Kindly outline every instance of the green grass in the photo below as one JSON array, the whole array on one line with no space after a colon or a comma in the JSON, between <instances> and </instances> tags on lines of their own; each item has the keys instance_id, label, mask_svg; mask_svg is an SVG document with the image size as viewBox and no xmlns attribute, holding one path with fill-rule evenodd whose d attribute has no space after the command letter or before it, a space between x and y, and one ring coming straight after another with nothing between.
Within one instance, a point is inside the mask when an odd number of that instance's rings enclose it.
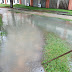
<instances>
[{"instance_id":1,"label":"green grass","mask_svg":"<svg viewBox=\"0 0 72 72\"><path fill-rule=\"evenodd\" d=\"M37 10L42 11L47 11L45 12L49 11L62 12L69 12L64 14L68 15L72 15L72 10L59 9L56 9L44 8L32 7L23 5L17 4L13 6L17 8L22 8L31 10L35 10L39 11ZM47 12L50 13L55 13L53 12Z\"/></svg>"},{"instance_id":2,"label":"green grass","mask_svg":"<svg viewBox=\"0 0 72 72\"><path fill-rule=\"evenodd\" d=\"M3 24L2 20L2 16L0 14L0 31L1 29L1 28ZM6 32L5 31L1 32L0 36L1 35L2 36L6 34Z\"/></svg>"},{"instance_id":3,"label":"green grass","mask_svg":"<svg viewBox=\"0 0 72 72\"><path fill-rule=\"evenodd\" d=\"M17 11L16 11L15 13L21 13Z\"/></svg>"},{"instance_id":4,"label":"green grass","mask_svg":"<svg viewBox=\"0 0 72 72\"><path fill-rule=\"evenodd\" d=\"M16 8L20 8L32 10L43 11L47 12L48 13L62 12L69 12L64 14L68 15L72 15L72 10L59 9L56 9L44 8L33 7L27 6L21 4L17 4L13 6ZM10 7L10 5L2 4L0 4L0 7ZM52 11L56 11L55 12L51 12ZM47 11L51 11L49 12Z\"/></svg>"},{"instance_id":5,"label":"green grass","mask_svg":"<svg viewBox=\"0 0 72 72\"><path fill-rule=\"evenodd\" d=\"M0 36L4 36L8 34L7 33L2 27L3 23L2 20L2 16L0 14L0 29L1 33L0 31ZM2 40L1 38L0 41L0 45L2 41Z\"/></svg>"},{"instance_id":6,"label":"green grass","mask_svg":"<svg viewBox=\"0 0 72 72\"><path fill-rule=\"evenodd\" d=\"M1 29L2 24L3 26L2 20L2 16L0 14L0 31ZM1 31L0 36L2 36L2 32ZM1 45L1 40L0 43Z\"/></svg>"},{"instance_id":7,"label":"green grass","mask_svg":"<svg viewBox=\"0 0 72 72\"><path fill-rule=\"evenodd\" d=\"M2 25L2 16L0 14L0 28Z\"/></svg>"},{"instance_id":8,"label":"green grass","mask_svg":"<svg viewBox=\"0 0 72 72\"><path fill-rule=\"evenodd\" d=\"M39 10L43 8L33 7L23 5L17 4L13 6L17 8L22 8L32 10Z\"/></svg>"},{"instance_id":9,"label":"green grass","mask_svg":"<svg viewBox=\"0 0 72 72\"><path fill-rule=\"evenodd\" d=\"M43 58L43 62L41 63L45 63L50 60L60 55L62 55L62 54L67 52L68 50L69 52L69 47L66 42L54 34L52 33L47 33L46 36L46 45L45 46ZM66 55L51 62L43 65L44 68L46 72L70 72L69 69L68 64L68 60L70 56L70 54ZM48 64L48 65L47 66L47 64Z\"/></svg>"},{"instance_id":10,"label":"green grass","mask_svg":"<svg viewBox=\"0 0 72 72\"><path fill-rule=\"evenodd\" d=\"M57 18L65 21L72 21L72 20L68 19L61 18Z\"/></svg>"},{"instance_id":11,"label":"green grass","mask_svg":"<svg viewBox=\"0 0 72 72\"><path fill-rule=\"evenodd\" d=\"M0 7L10 7L10 5L4 4L0 4Z\"/></svg>"}]
</instances>

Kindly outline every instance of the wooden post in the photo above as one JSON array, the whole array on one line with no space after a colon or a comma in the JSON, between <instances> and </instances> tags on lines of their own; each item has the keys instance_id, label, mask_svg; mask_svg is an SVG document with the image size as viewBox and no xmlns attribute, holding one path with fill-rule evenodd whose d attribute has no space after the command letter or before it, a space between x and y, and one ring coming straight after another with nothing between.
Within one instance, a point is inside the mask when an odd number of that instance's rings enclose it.
<instances>
[{"instance_id":1,"label":"wooden post","mask_svg":"<svg viewBox=\"0 0 72 72\"><path fill-rule=\"evenodd\" d=\"M33 0L30 0L30 6L33 6Z\"/></svg>"},{"instance_id":2,"label":"wooden post","mask_svg":"<svg viewBox=\"0 0 72 72\"><path fill-rule=\"evenodd\" d=\"M49 0L46 0L46 8L49 8Z\"/></svg>"},{"instance_id":3,"label":"wooden post","mask_svg":"<svg viewBox=\"0 0 72 72\"><path fill-rule=\"evenodd\" d=\"M69 3L68 10L72 10L72 0L69 0Z\"/></svg>"}]
</instances>

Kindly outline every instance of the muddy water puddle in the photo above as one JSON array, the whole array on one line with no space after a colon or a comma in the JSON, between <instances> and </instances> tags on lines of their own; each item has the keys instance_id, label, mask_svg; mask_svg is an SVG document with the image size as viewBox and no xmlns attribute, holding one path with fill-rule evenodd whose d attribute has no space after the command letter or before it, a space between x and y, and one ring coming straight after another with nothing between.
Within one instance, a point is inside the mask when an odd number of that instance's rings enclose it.
<instances>
[{"instance_id":1,"label":"muddy water puddle","mask_svg":"<svg viewBox=\"0 0 72 72\"><path fill-rule=\"evenodd\" d=\"M37 25L36 27L33 23L32 25L31 15L25 14L19 14L21 13L17 14L9 11L6 10L8 9L1 9L0 12L2 14L2 18L3 24L2 28L0 32L2 33L2 31L6 31L6 35L0 35L0 42L1 40L0 49L0 72L44 72L44 70L41 64L42 51L43 47L42 49L43 45L43 38L42 34L37 27Z\"/></svg>"},{"instance_id":2,"label":"muddy water puddle","mask_svg":"<svg viewBox=\"0 0 72 72\"><path fill-rule=\"evenodd\" d=\"M3 27L3 31L7 32L6 33L6 35L3 35L1 40L2 42L0 46L1 50L0 55L0 68L1 72L44 72L44 70L41 64L42 53L43 45L43 35L40 29L38 28L40 27L48 31L48 32L52 32L58 35L63 39L67 41L71 46L72 42L72 22L66 21L60 19L47 17L43 17L34 15L19 13L15 13L12 11L13 12L6 10L8 9L0 9L0 13L2 14ZM69 63L70 69L72 69L72 63L71 59Z\"/></svg>"}]
</instances>

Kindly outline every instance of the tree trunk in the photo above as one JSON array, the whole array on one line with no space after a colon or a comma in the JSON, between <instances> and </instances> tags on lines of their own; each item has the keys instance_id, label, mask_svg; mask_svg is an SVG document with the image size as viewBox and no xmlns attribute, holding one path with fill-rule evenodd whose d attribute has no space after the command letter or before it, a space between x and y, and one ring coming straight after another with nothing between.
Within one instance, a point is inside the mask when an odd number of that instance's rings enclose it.
<instances>
[{"instance_id":1,"label":"tree trunk","mask_svg":"<svg viewBox=\"0 0 72 72\"><path fill-rule=\"evenodd\" d=\"M13 8L13 0L10 0L10 8Z\"/></svg>"}]
</instances>

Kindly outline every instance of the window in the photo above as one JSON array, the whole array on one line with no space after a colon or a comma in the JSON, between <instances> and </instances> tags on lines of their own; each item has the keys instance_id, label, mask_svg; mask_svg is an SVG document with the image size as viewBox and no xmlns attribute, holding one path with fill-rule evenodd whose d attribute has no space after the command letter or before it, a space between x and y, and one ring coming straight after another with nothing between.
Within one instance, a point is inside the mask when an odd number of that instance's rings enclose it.
<instances>
[{"instance_id":1,"label":"window","mask_svg":"<svg viewBox=\"0 0 72 72\"><path fill-rule=\"evenodd\" d=\"M17 3L19 3L19 0L17 0Z\"/></svg>"},{"instance_id":2,"label":"window","mask_svg":"<svg viewBox=\"0 0 72 72\"><path fill-rule=\"evenodd\" d=\"M4 0L2 0L2 3L4 3Z\"/></svg>"},{"instance_id":3,"label":"window","mask_svg":"<svg viewBox=\"0 0 72 72\"><path fill-rule=\"evenodd\" d=\"M15 3L15 0L12 1Z\"/></svg>"},{"instance_id":4,"label":"window","mask_svg":"<svg viewBox=\"0 0 72 72\"><path fill-rule=\"evenodd\" d=\"M8 4L8 0L7 0L7 2Z\"/></svg>"}]
</instances>

